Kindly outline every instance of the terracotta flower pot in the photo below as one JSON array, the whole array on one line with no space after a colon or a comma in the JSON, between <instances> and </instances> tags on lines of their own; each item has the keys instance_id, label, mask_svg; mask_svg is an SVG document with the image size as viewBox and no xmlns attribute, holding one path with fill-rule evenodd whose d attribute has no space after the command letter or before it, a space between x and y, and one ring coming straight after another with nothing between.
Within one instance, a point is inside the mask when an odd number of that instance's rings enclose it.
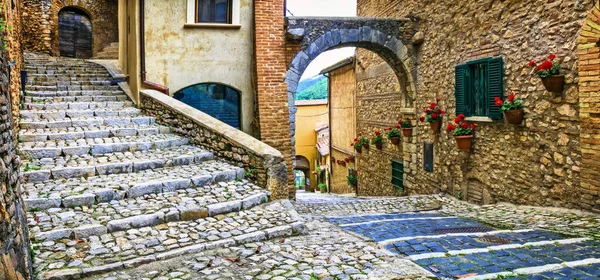
<instances>
[{"instance_id":1,"label":"terracotta flower pot","mask_svg":"<svg viewBox=\"0 0 600 280\"><path fill-rule=\"evenodd\" d=\"M559 75L554 75L542 78L541 79L543 84L547 91L555 93L562 93L563 89L564 89L565 77L565 76L561 74Z\"/></svg>"},{"instance_id":2,"label":"terracotta flower pot","mask_svg":"<svg viewBox=\"0 0 600 280\"><path fill-rule=\"evenodd\" d=\"M430 128L431 126L432 131L436 132L436 133L440 131L441 125L441 120L437 120L434 122L430 123Z\"/></svg>"},{"instance_id":3,"label":"terracotta flower pot","mask_svg":"<svg viewBox=\"0 0 600 280\"><path fill-rule=\"evenodd\" d=\"M473 135L467 135L463 136L455 136L455 138L457 145L458 149L463 150L469 151L471 150L472 142Z\"/></svg>"},{"instance_id":4,"label":"terracotta flower pot","mask_svg":"<svg viewBox=\"0 0 600 280\"><path fill-rule=\"evenodd\" d=\"M403 136L406 137L410 137L412 136L413 128L402 128Z\"/></svg>"},{"instance_id":5,"label":"terracotta flower pot","mask_svg":"<svg viewBox=\"0 0 600 280\"><path fill-rule=\"evenodd\" d=\"M360 154L362 153L362 147L355 147L355 151Z\"/></svg>"},{"instance_id":6,"label":"terracotta flower pot","mask_svg":"<svg viewBox=\"0 0 600 280\"><path fill-rule=\"evenodd\" d=\"M368 144L364 144L363 146L365 149L369 149L370 147L371 146L367 143Z\"/></svg>"},{"instance_id":7,"label":"terracotta flower pot","mask_svg":"<svg viewBox=\"0 0 600 280\"><path fill-rule=\"evenodd\" d=\"M504 115L507 120L510 124L518 125L521 124L523 120L524 112L522 109L516 109L514 110L510 110L504 111Z\"/></svg>"},{"instance_id":8,"label":"terracotta flower pot","mask_svg":"<svg viewBox=\"0 0 600 280\"><path fill-rule=\"evenodd\" d=\"M380 144L376 144L376 148L379 150L382 150L383 146L383 145L381 142Z\"/></svg>"},{"instance_id":9,"label":"terracotta flower pot","mask_svg":"<svg viewBox=\"0 0 600 280\"><path fill-rule=\"evenodd\" d=\"M398 145L400 141L400 137L393 137L391 138L390 139L391 143L394 145Z\"/></svg>"}]
</instances>

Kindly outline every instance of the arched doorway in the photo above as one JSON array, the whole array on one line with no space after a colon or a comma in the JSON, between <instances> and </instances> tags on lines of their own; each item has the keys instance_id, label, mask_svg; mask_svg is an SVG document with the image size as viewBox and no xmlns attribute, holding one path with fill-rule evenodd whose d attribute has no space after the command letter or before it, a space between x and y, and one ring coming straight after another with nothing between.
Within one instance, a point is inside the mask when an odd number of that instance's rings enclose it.
<instances>
[{"instance_id":1,"label":"arched doorway","mask_svg":"<svg viewBox=\"0 0 600 280\"><path fill-rule=\"evenodd\" d=\"M81 9L74 7L64 7L59 13L58 27L60 56L79 58L90 58L93 54L92 47L93 49L92 25L90 17Z\"/></svg>"},{"instance_id":2,"label":"arched doorway","mask_svg":"<svg viewBox=\"0 0 600 280\"><path fill-rule=\"evenodd\" d=\"M240 129L241 127L241 120L240 91L226 85L215 83L200 83L182 89L175 93L173 97L178 100L199 110L235 128Z\"/></svg>"},{"instance_id":3,"label":"arched doorway","mask_svg":"<svg viewBox=\"0 0 600 280\"><path fill-rule=\"evenodd\" d=\"M306 157L302 156L296 156L295 158L296 162L296 166L294 172L295 182L297 189L304 190L310 190L310 178L311 180L310 171L310 162Z\"/></svg>"}]
</instances>

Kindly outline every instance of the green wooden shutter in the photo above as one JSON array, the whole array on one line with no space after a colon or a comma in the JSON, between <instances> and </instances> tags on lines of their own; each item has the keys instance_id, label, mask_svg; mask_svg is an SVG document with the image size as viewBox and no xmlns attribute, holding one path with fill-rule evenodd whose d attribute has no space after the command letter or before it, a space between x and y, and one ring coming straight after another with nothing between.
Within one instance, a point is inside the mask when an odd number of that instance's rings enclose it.
<instances>
[{"instance_id":1,"label":"green wooden shutter","mask_svg":"<svg viewBox=\"0 0 600 280\"><path fill-rule=\"evenodd\" d=\"M503 98L503 83L503 60L500 56L496 58L490 58L488 61L488 100L489 112L488 117L494 120L499 120L503 118L503 115L499 107L495 105L495 97Z\"/></svg>"},{"instance_id":2,"label":"green wooden shutter","mask_svg":"<svg viewBox=\"0 0 600 280\"><path fill-rule=\"evenodd\" d=\"M396 188L403 189L403 176L404 172L403 167L403 163L401 162L392 160L392 179L391 181L392 185L396 187Z\"/></svg>"},{"instance_id":3,"label":"green wooden shutter","mask_svg":"<svg viewBox=\"0 0 600 280\"><path fill-rule=\"evenodd\" d=\"M459 65L455 67L455 93L456 111L456 115L463 114L467 115L469 111L469 102L468 102L466 89L467 87L466 80L466 76L468 69L468 65Z\"/></svg>"}]
</instances>

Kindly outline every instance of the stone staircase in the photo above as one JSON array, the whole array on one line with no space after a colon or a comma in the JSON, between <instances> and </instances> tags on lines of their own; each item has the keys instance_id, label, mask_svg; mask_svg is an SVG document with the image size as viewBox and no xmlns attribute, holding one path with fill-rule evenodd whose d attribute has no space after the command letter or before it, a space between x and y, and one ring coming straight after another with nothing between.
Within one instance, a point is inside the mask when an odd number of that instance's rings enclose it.
<instances>
[{"instance_id":1,"label":"stone staircase","mask_svg":"<svg viewBox=\"0 0 600 280\"><path fill-rule=\"evenodd\" d=\"M118 42L114 42L109 45L105 47L102 51L98 52L94 58L95 59L118 59L119 55Z\"/></svg>"},{"instance_id":2,"label":"stone staircase","mask_svg":"<svg viewBox=\"0 0 600 280\"><path fill-rule=\"evenodd\" d=\"M102 66L83 60L56 58L33 54L26 54L28 81L22 104L19 137L19 152L22 159L21 170L32 250L34 257L34 271L39 279L68 279L85 277L93 274L134 267L139 265L212 248L224 247L291 235L303 231L304 225L294 210L277 202L269 203L269 193L263 188L244 179L244 169L218 159L210 151L190 144L188 139L171 133L171 129L156 123L154 118L145 116L134 105L119 87L111 84L111 77Z\"/></svg>"}]
</instances>

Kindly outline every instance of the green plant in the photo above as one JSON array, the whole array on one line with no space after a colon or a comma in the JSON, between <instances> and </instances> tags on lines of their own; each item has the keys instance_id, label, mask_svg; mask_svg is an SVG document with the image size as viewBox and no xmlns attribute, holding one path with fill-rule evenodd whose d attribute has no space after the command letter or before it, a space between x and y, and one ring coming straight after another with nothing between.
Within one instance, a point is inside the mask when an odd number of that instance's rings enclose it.
<instances>
[{"instance_id":1,"label":"green plant","mask_svg":"<svg viewBox=\"0 0 600 280\"><path fill-rule=\"evenodd\" d=\"M472 135L476 128L475 124L470 124L470 125L466 122L464 121L465 117L463 114L459 114L456 119L455 117L454 123L449 123L448 126L447 131L448 133L452 133L453 136L459 136Z\"/></svg>"},{"instance_id":2,"label":"green plant","mask_svg":"<svg viewBox=\"0 0 600 280\"><path fill-rule=\"evenodd\" d=\"M398 123L400 124L401 128L413 128L414 126L411 119L407 118L406 119L400 120Z\"/></svg>"},{"instance_id":3,"label":"green plant","mask_svg":"<svg viewBox=\"0 0 600 280\"><path fill-rule=\"evenodd\" d=\"M244 172L244 177L247 178L255 178L258 172L257 171L255 168L250 168Z\"/></svg>"},{"instance_id":4,"label":"green plant","mask_svg":"<svg viewBox=\"0 0 600 280\"><path fill-rule=\"evenodd\" d=\"M498 97L495 98L495 104L496 106L500 106L500 110L503 112L510 110L518 110L523 108L524 106L523 101L520 99L515 99L515 95L514 90L508 97L506 101L503 101Z\"/></svg>"},{"instance_id":5,"label":"green plant","mask_svg":"<svg viewBox=\"0 0 600 280\"><path fill-rule=\"evenodd\" d=\"M369 143L369 140L364 136L363 135L362 131L361 133L359 133L358 137L355 138L351 144L351 147L358 148L362 148L364 145Z\"/></svg>"},{"instance_id":6,"label":"green plant","mask_svg":"<svg viewBox=\"0 0 600 280\"><path fill-rule=\"evenodd\" d=\"M396 125L396 128L388 127L390 128L385 129L386 133L388 139L390 139L394 137L400 137L400 130L399 132L400 124Z\"/></svg>"},{"instance_id":7,"label":"green plant","mask_svg":"<svg viewBox=\"0 0 600 280\"><path fill-rule=\"evenodd\" d=\"M29 165L29 164L28 162L25 166L24 171L29 171L33 170L36 171L41 170L41 166L33 165Z\"/></svg>"},{"instance_id":8,"label":"green plant","mask_svg":"<svg viewBox=\"0 0 600 280\"><path fill-rule=\"evenodd\" d=\"M540 78L544 78L549 76L561 74L560 73L561 62L555 61L557 55L550 54L546 60L539 65L534 61L529 61L529 66L533 68L532 75L536 76Z\"/></svg>"},{"instance_id":9,"label":"green plant","mask_svg":"<svg viewBox=\"0 0 600 280\"><path fill-rule=\"evenodd\" d=\"M371 140L371 144L377 145L381 145L383 142L383 136L380 130L374 129L374 135L372 139Z\"/></svg>"},{"instance_id":10,"label":"green plant","mask_svg":"<svg viewBox=\"0 0 600 280\"><path fill-rule=\"evenodd\" d=\"M347 177L347 181L349 186L356 187L358 183L358 174L357 170L350 168L348 173L350 174Z\"/></svg>"},{"instance_id":11,"label":"green plant","mask_svg":"<svg viewBox=\"0 0 600 280\"><path fill-rule=\"evenodd\" d=\"M420 121L422 122L426 122L431 123L442 120L445 113L444 111L440 109L438 105L439 99L438 100L437 97L435 102L430 103L429 107L425 107L423 108L425 115L420 117Z\"/></svg>"},{"instance_id":12,"label":"green plant","mask_svg":"<svg viewBox=\"0 0 600 280\"><path fill-rule=\"evenodd\" d=\"M457 197L459 200L463 200L463 194L461 190L460 189L457 193Z\"/></svg>"},{"instance_id":13,"label":"green plant","mask_svg":"<svg viewBox=\"0 0 600 280\"><path fill-rule=\"evenodd\" d=\"M322 193L323 192L327 192L327 185L322 183L318 184L318 186Z\"/></svg>"}]
</instances>

